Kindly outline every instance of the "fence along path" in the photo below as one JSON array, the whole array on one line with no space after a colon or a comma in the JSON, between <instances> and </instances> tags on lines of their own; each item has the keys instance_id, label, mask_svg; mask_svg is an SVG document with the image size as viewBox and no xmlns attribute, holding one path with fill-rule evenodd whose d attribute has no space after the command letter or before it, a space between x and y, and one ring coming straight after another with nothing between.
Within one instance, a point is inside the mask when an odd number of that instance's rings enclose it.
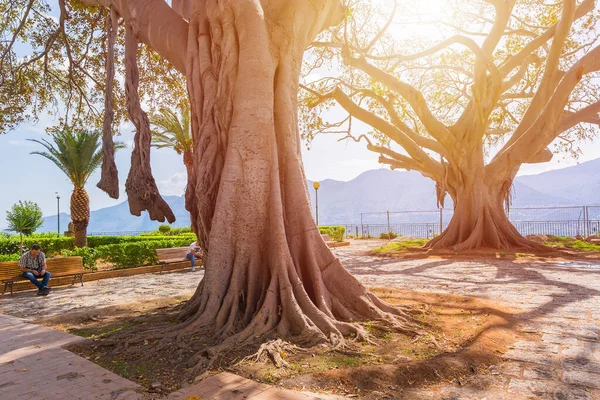
<instances>
[{"instance_id":1,"label":"fence along path","mask_svg":"<svg viewBox=\"0 0 600 400\"><path fill-rule=\"evenodd\" d=\"M600 206L570 206L568 207L526 207L510 208L508 212L510 220L522 235L588 236L600 233ZM439 234L448 226L453 214L453 210L443 209L437 210L417 210L393 212L389 211L361 213L361 222L357 224L345 224L347 236L366 237L377 237L386 232L392 232L396 234L418 238L431 238Z\"/></svg>"}]
</instances>

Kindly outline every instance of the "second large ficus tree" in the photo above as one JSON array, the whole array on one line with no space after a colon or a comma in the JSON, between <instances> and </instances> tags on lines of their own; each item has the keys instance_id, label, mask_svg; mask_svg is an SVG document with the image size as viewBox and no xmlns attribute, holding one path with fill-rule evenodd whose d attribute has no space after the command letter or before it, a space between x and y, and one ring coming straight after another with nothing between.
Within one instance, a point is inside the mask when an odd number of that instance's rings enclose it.
<instances>
[{"instance_id":1,"label":"second large ficus tree","mask_svg":"<svg viewBox=\"0 0 600 400\"><path fill-rule=\"evenodd\" d=\"M552 157L551 144L558 138L566 150L575 151L577 138L589 137L600 122L600 93L597 82L600 59L597 28L600 15L593 0L556 2L503 0L472 0L448 3L452 18L442 19L432 10L433 16L426 17L395 8L396 15L388 15L394 2L388 2L383 15L375 6L384 2L356 2L354 19L330 32L326 39L312 43L312 56L307 64L307 77L302 103L307 109L304 120L305 133L310 136L319 131L345 131L355 140L367 139L369 149L380 155L379 161L393 168L418 171L436 182L438 201L443 207L446 194L453 198L454 215L447 229L427 245L431 248L451 248L458 251L484 247L505 249L537 246L521 236L507 218L505 207L510 201L512 181L523 164L548 162ZM349 115L339 120L323 117L323 111L335 104L341 106ZM339 70L323 79L323 61L337 58L341 61ZM359 135L352 131L352 120L360 120L374 130L370 135ZM410 1L397 4L410 9Z\"/></svg>"}]
</instances>

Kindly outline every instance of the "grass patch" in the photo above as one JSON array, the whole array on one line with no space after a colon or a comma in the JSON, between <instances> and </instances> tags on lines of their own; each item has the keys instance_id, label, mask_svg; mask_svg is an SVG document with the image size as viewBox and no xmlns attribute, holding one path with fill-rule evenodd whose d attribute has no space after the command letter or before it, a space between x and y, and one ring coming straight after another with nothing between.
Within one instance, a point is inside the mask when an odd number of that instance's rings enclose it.
<instances>
[{"instance_id":1,"label":"grass patch","mask_svg":"<svg viewBox=\"0 0 600 400\"><path fill-rule=\"evenodd\" d=\"M120 325L116 325L100 327L80 328L74 328L68 329L68 332L72 334L86 338L96 339L105 337L123 330L125 330L135 325L129 322L125 322L124 324Z\"/></svg>"},{"instance_id":2,"label":"grass patch","mask_svg":"<svg viewBox=\"0 0 600 400\"><path fill-rule=\"evenodd\" d=\"M428 241L428 239L412 239L414 240L409 240L390 243L380 247L373 250L373 253L378 254L384 254L391 253L404 250L419 248L425 245Z\"/></svg>"},{"instance_id":3,"label":"grass patch","mask_svg":"<svg viewBox=\"0 0 600 400\"><path fill-rule=\"evenodd\" d=\"M581 251L590 252L600 252L600 244L595 243L591 243L583 240L578 240L574 238L570 237L548 236L548 239L543 242L545 245L555 247L564 247L576 249Z\"/></svg>"}]
</instances>

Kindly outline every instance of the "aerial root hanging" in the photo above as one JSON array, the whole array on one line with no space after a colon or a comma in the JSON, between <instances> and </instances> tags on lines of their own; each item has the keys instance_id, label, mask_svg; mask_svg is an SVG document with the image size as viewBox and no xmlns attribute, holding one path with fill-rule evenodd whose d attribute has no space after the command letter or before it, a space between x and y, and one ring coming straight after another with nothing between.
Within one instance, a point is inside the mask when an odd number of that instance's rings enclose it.
<instances>
[{"instance_id":1,"label":"aerial root hanging","mask_svg":"<svg viewBox=\"0 0 600 400\"><path fill-rule=\"evenodd\" d=\"M112 198L118 199L119 195L119 187L118 172L114 157L114 145L112 127L114 120L113 100L114 66L114 47L116 38L118 23L118 17L112 6L107 21L107 34L106 85L104 114L102 144L102 150L103 158L101 170L101 178L97 185L97 187L104 191Z\"/></svg>"},{"instance_id":2,"label":"aerial root hanging","mask_svg":"<svg viewBox=\"0 0 600 400\"><path fill-rule=\"evenodd\" d=\"M140 216L142 211L148 211L150 219L162 222L166 220L170 223L175 222L175 216L166 201L161 197L151 170L150 159L151 137L150 125L147 115L142 109L138 92L139 80L139 71L137 63L137 54L138 40L131 24L127 24L126 29L125 52L126 82L126 89L127 107L130 119L136 128L136 133L134 139L135 146L132 154L131 167L126 183L126 188L128 196L130 210L133 215Z\"/></svg>"}]
</instances>

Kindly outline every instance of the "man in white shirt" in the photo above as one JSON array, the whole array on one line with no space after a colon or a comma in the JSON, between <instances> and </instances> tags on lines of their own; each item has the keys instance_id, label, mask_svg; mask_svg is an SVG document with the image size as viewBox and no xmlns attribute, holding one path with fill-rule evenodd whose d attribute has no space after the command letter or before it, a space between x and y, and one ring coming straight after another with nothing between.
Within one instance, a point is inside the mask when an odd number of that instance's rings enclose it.
<instances>
[{"instance_id":1,"label":"man in white shirt","mask_svg":"<svg viewBox=\"0 0 600 400\"><path fill-rule=\"evenodd\" d=\"M197 243L198 242L194 242L190 245L188 253L186 257L191 260L192 272L195 272L195 259L198 257L202 257L201 250Z\"/></svg>"}]
</instances>

